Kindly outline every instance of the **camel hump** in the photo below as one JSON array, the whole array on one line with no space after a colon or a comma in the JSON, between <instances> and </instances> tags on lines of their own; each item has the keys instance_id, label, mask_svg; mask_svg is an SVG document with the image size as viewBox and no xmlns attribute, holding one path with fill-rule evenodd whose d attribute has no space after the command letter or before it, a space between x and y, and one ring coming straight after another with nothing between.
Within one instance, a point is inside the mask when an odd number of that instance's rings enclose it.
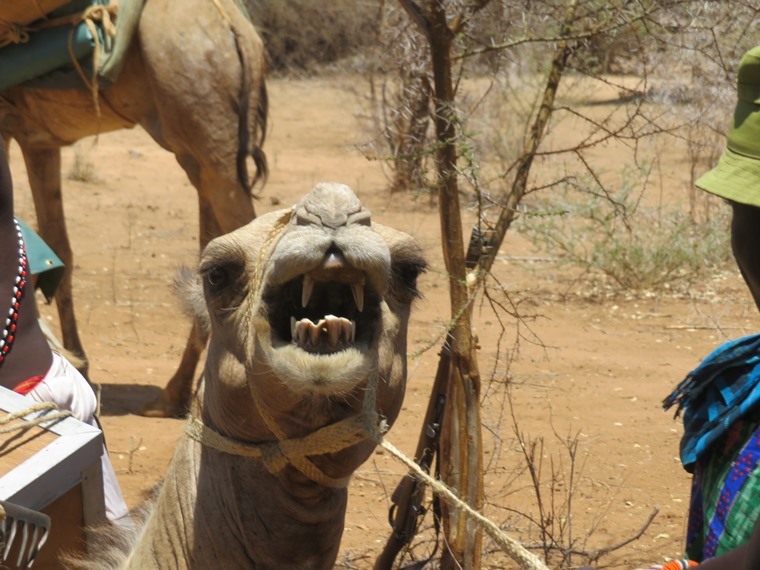
<instances>
[{"instance_id":1,"label":"camel hump","mask_svg":"<svg viewBox=\"0 0 760 570\"><path fill-rule=\"evenodd\" d=\"M311 225L324 226L334 229L353 224L370 225L371 212L365 208L349 186L338 183L319 183L310 191L296 208L296 224L301 225Z\"/></svg>"}]
</instances>

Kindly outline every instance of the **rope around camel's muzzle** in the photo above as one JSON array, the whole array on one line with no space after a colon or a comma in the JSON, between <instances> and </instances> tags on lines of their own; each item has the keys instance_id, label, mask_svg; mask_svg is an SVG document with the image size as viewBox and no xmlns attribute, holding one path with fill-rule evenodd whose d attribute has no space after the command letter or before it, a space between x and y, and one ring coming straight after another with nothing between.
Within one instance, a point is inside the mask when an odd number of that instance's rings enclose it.
<instances>
[{"instance_id":1,"label":"rope around camel's muzzle","mask_svg":"<svg viewBox=\"0 0 760 570\"><path fill-rule=\"evenodd\" d=\"M191 415L185 429L188 436L206 446L230 454L260 460L270 474L276 475L289 463L309 479L324 486L336 488L346 488L351 477L335 478L326 474L310 460L308 456L336 453L368 439L366 425L373 420L363 414L359 414L324 427L301 438L287 438L257 444L236 440L223 435L204 424L200 418ZM377 420L377 414L373 413L374 419Z\"/></svg>"}]
</instances>

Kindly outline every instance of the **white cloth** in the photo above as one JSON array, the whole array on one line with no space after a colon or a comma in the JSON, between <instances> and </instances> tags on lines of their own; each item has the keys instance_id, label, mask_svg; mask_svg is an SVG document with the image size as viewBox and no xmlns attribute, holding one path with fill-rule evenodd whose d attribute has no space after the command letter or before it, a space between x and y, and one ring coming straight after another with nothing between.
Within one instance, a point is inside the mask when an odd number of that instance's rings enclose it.
<instances>
[{"instance_id":1,"label":"white cloth","mask_svg":"<svg viewBox=\"0 0 760 570\"><path fill-rule=\"evenodd\" d=\"M53 350L53 361L50 369L42 381L25 396L38 403L45 402L54 402L60 409L70 411L75 418L84 423L99 428L95 418L97 403L96 396L88 382L66 358ZM101 457L104 487L105 511L110 522L121 524L129 524L129 513L107 452L104 445Z\"/></svg>"}]
</instances>

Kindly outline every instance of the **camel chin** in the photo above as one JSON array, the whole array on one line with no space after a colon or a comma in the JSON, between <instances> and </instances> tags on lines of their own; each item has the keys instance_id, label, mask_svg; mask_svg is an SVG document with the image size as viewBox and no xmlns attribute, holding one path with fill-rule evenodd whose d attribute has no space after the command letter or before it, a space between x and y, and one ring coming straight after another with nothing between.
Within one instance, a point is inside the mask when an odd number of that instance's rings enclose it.
<instances>
[{"instance_id":1,"label":"camel chin","mask_svg":"<svg viewBox=\"0 0 760 570\"><path fill-rule=\"evenodd\" d=\"M376 360L373 355L354 348L347 348L339 352L328 354L316 354L306 351L292 344L273 349L269 355L269 363L277 377L291 390L298 393L305 392L328 396L340 396L349 393L366 381L370 373L376 366Z\"/></svg>"}]
</instances>

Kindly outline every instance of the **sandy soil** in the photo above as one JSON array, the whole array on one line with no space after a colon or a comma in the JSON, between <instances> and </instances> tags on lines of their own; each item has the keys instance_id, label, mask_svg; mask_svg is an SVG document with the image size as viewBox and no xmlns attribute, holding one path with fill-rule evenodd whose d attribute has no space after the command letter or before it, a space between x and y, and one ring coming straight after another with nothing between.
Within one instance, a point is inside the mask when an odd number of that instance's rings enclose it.
<instances>
[{"instance_id":1,"label":"sandy soil","mask_svg":"<svg viewBox=\"0 0 760 570\"><path fill-rule=\"evenodd\" d=\"M589 297L534 253L519 235L511 234L494 269L510 294L533 319L519 329L526 336L515 351L516 324L507 319L505 336L499 344L499 323L487 304L476 309L475 322L481 345L480 366L484 381L487 515L527 543L537 543L536 528L517 512L538 514L503 391L508 359L514 413L524 438L544 437L542 474L544 501L548 502L552 470L567 474L571 463L562 441L578 438L571 513L562 510L570 480L556 484L555 524L570 523L576 548L590 550L607 547L634 535L655 509L659 512L642 537L602 559L613 568L630 568L679 555L683 546L690 480L677 461L681 424L659 408L664 395L718 343L757 330L759 316L735 271L702 285L689 296L633 295L602 299ZM180 420L142 418L134 411L157 394L177 364L189 328L170 292L169 279L179 264L193 264L197 257L197 206L194 191L176 162L140 129L101 135L64 151L64 174L71 169L76 152L93 162L96 180L89 182L64 181L68 225L75 253L75 295L81 332L91 360L91 379L102 385L102 419L112 459L130 507L140 506L162 477L184 423ZM266 146L272 174L256 205L260 214L294 202L317 181L336 180L351 185L380 221L416 234L426 250L432 268L420 281L424 294L411 323L409 387L401 416L388 438L409 455L414 450L437 360L437 341L449 317L437 213L426 201L388 195L383 169L355 149L365 138L354 116L359 107L343 79L271 80L271 131ZM387 537L389 498L403 470L391 457L378 453L358 471L352 483L340 568L368 568ZM33 206L18 148L11 149L19 215L33 222ZM675 150L665 171L678 201L687 169ZM488 545L487 567L506 568L512 565ZM53 307L42 307L43 314L56 326ZM421 556L428 546L423 544L415 549Z\"/></svg>"}]
</instances>

